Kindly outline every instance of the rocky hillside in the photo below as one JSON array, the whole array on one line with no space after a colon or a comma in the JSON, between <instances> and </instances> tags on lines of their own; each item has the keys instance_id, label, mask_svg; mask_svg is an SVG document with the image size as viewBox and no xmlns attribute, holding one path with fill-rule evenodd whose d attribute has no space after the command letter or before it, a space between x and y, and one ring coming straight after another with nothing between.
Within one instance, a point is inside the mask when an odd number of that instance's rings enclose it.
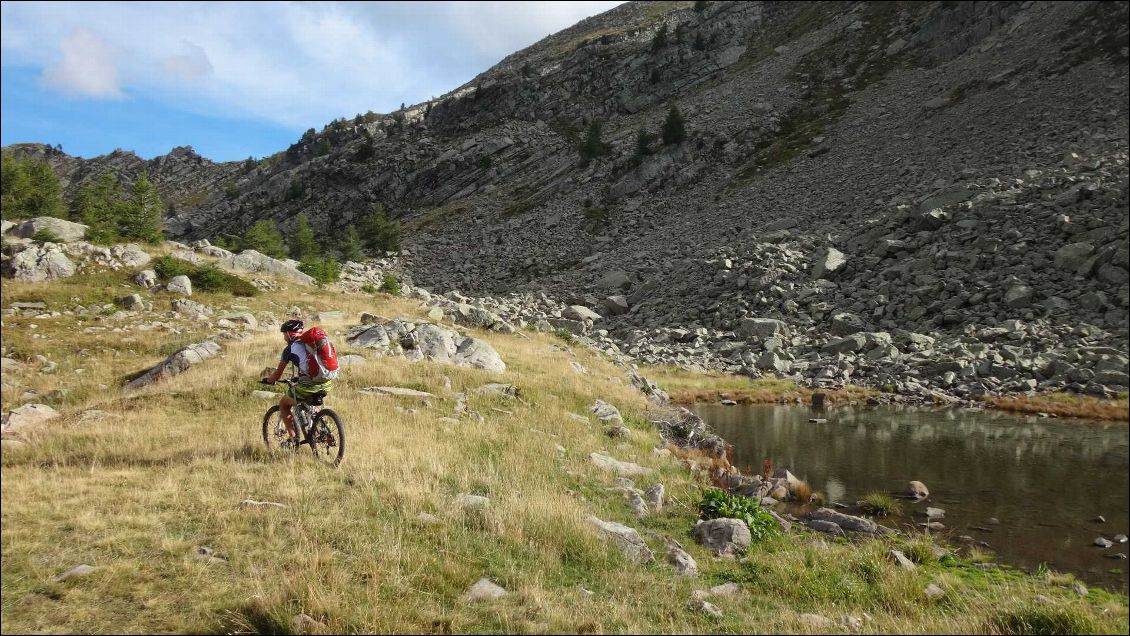
<instances>
[{"instance_id":1,"label":"rocky hillside","mask_svg":"<svg viewBox=\"0 0 1130 636\"><path fill-rule=\"evenodd\" d=\"M148 162L123 152L84 162L37 146L17 150L46 156L71 185L109 166L127 180L144 170L172 203L167 229L176 237L202 239L270 217L286 225L301 210L324 232L343 227L378 200L407 223L412 283L485 295L534 291L597 310L608 341L646 358L806 375L811 380L877 382L920 375L934 388L964 387L967 392L1067 385L1100 393L1125 387L1128 314L1128 94L1127 3L953 2L889 3L628 3L519 51L467 84L434 101L391 114L336 122L270 158L251 163L213 164L184 148ZM686 141L637 149L641 129L657 135L673 103L686 118ZM576 148L590 117L601 118L609 154L583 162ZM749 326L763 320L781 320L780 330Z\"/></svg>"}]
</instances>

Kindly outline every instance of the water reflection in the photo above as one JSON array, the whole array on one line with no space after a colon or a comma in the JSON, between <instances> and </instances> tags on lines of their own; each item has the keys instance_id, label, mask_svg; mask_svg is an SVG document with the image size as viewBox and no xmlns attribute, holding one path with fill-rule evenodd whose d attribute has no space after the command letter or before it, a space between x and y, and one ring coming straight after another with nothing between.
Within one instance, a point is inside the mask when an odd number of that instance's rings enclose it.
<instances>
[{"instance_id":1,"label":"water reflection","mask_svg":"<svg viewBox=\"0 0 1130 636\"><path fill-rule=\"evenodd\" d=\"M1041 562L1111 588L1127 590L1126 562L1103 558L1104 553L1128 551L1125 545L1104 551L1091 545L1096 536L1127 532L1130 513L1130 435L1124 423L1098 423L1017 416L995 411L909 409L896 407L876 409L829 408L819 413L798 407L700 405L695 410L735 447L735 461L741 468L759 470L764 457L772 458L775 466L785 467L818 488L821 484L829 500L854 501L871 492L901 490L910 479L925 482L931 491L930 504L946 508L945 524L956 534L968 534L990 543L1003 561L1032 568ZM1090 521L1099 514L1108 520L1104 525ZM1000 525L987 525L989 518L1000 519ZM809 422L812 417L825 418L827 422ZM909 509L925 509L922 503Z\"/></svg>"}]
</instances>

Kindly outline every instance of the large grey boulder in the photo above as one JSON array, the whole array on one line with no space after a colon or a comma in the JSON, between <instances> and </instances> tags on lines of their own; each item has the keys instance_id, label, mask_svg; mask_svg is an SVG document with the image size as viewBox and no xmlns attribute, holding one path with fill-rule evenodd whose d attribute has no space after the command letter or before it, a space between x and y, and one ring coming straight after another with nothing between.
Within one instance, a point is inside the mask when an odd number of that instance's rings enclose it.
<instances>
[{"instance_id":1,"label":"large grey boulder","mask_svg":"<svg viewBox=\"0 0 1130 636\"><path fill-rule=\"evenodd\" d=\"M37 217L19 224L10 230L11 234L21 238L31 238L37 233L41 231L52 234L60 242L70 242L82 240L89 226L53 217Z\"/></svg>"},{"instance_id":2,"label":"large grey boulder","mask_svg":"<svg viewBox=\"0 0 1130 636\"><path fill-rule=\"evenodd\" d=\"M1085 263L1087 263L1095 251L1094 245L1083 242L1066 245L1057 250L1054 255L1054 264L1056 268L1066 273L1075 273L1079 271Z\"/></svg>"},{"instance_id":3,"label":"large grey boulder","mask_svg":"<svg viewBox=\"0 0 1130 636\"><path fill-rule=\"evenodd\" d=\"M739 552L748 548L752 541L752 537L745 522L739 519L723 518L718 518L701 522L695 527L694 532L696 540L719 556L732 556Z\"/></svg>"},{"instance_id":4,"label":"large grey boulder","mask_svg":"<svg viewBox=\"0 0 1130 636\"><path fill-rule=\"evenodd\" d=\"M282 261L277 260L253 250L245 250L238 254L222 258L216 261L216 266L236 272L264 274L279 276L303 284L312 285L316 282L314 278L300 271L296 268Z\"/></svg>"},{"instance_id":5,"label":"large grey boulder","mask_svg":"<svg viewBox=\"0 0 1130 636\"><path fill-rule=\"evenodd\" d=\"M787 324L781 320L762 318L747 318L743 319L735 331L739 337L753 337L764 339L779 336L789 336L789 330Z\"/></svg>"},{"instance_id":6,"label":"large grey boulder","mask_svg":"<svg viewBox=\"0 0 1130 636\"><path fill-rule=\"evenodd\" d=\"M0 421L0 436L4 439L15 439L22 440L30 432L43 423L58 416L58 412L48 405L42 404L26 404L5 413Z\"/></svg>"},{"instance_id":7,"label":"large grey boulder","mask_svg":"<svg viewBox=\"0 0 1130 636\"><path fill-rule=\"evenodd\" d=\"M589 321L596 322L601 320L601 316L595 312L581 305L572 305L562 311L562 317L566 319L575 320L580 322Z\"/></svg>"},{"instance_id":8,"label":"large grey boulder","mask_svg":"<svg viewBox=\"0 0 1130 636\"><path fill-rule=\"evenodd\" d=\"M364 324L354 328L346 337L347 342L354 346L371 349L390 355L399 355L414 361L427 360L497 372L505 371L506 365L496 351L486 342L431 323L416 323L404 320L384 320L376 323Z\"/></svg>"},{"instance_id":9,"label":"large grey boulder","mask_svg":"<svg viewBox=\"0 0 1130 636\"><path fill-rule=\"evenodd\" d=\"M190 279L185 275L179 275L172 278L165 286L166 291L187 297L192 295L192 284Z\"/></svg>"},{"instance_id":10,"label":"large grey boulder","mask_svg":"<svg viewBox=\"0 0 1130 636\"><path fill-rule=\"evenodd\" d=\"M76 267L57 246L21 245L5 248L6 255L0 265L0 272L4 277L19 281L36 282L69 277L76 273Z\"/></svg>"},{"instance_id":11,"label":"large grey boulder","mask_svg":"<svg viewBox=\"0 0 1130 636\"><path fill-rule=\"evenodd\" d=\"M218 343L210 341L204 342L190 345L173 354L141 376L130 382L124 387L126 391L136 390L179 374L193 366L217 355L222 348Z\"/></svg>"},{"instance_id":12,"label":"large grey boulder","mask_svg":"<svg viewBox=\"0 0 1130 636\"><path fill-rule=\"evenodd\" d=\"M647 564L654 561L654 555L635 529L623 525L615 522L601 520L593 515L587 518L589 523L596 527L600 534L608 540L612 541L621 552L632 561L642 564Z\"/></svg>"}]
</instances>

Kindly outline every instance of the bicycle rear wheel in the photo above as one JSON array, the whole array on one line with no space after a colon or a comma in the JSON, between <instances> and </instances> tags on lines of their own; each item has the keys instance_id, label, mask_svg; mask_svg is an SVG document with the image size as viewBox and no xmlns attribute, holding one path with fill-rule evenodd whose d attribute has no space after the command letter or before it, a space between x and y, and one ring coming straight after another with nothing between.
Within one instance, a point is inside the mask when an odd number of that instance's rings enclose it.
<instances>
[{"instance_id":1,"label":"bicycle rear wheel","mask_svg":"<svg viewBox=\"0 0 1130 636\"><path fill-rule=\"evenodd\" d=\"M312 437L311 448L315 459L328 465L337 466L343 458L345 447L345 440L343 424L339 416L333 411L329 409L323 409L317 415L311 428Z\"/></svg>"},{"instance_id":2,"label":"bicycle rear wheel","mask_svg":"<svg viewBox=\"0 0 1130 636\"><path fill-rule=\"evenodd\" d=\"M283 449L283 444L288 438L288 434L278 405L274 405L268 410L264 416L262 426L262 432L263 440L269 451L279 451Z\"/></svg>"}]
</instances>

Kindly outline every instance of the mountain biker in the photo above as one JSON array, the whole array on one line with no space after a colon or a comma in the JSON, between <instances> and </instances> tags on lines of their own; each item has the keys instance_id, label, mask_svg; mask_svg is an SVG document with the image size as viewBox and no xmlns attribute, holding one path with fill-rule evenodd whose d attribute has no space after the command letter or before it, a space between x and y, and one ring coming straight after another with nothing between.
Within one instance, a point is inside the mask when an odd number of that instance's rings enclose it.
<instances>
[{"instance_id":1,"label":"mountain biker","mask_svg":"<svg viewBox=\"0 0 1130 636\"><path fill-rule=\"evenodd\" d=\"M284 321L280 329L287 344L282 353L280 363L271 376L262 381L267 384L273 384L281 378L288 364L294 364L298 371L298 381L290 387L287 394L280 399L279 406L291 444L297 443L297 433L294 422L292 407L298 401L306 401L318 392L328 392L332 387L332 380L312 378L309 370L318 366L310 364L309 358L313 355L299 339L303 332L303 321L295 319Z\"/></svg>"}]
</instances>

